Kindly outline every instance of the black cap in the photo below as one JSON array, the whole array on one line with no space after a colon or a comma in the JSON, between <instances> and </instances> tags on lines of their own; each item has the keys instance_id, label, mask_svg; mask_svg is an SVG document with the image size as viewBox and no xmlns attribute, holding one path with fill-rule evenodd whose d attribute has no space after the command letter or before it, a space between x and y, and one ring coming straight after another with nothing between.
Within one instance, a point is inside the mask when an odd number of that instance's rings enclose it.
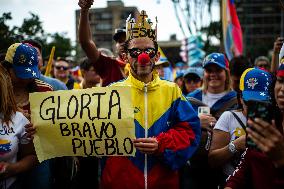
<instances>
[{"instance_id":1,"label":"black cap","mask_svg":"<svg viewBox=\"0 0 284 189\"><path fill-rule=\"evenodd\" d=\"M117 42L121 36L124 36L126 39L126 31L125 27L123 28L121 28L115 29L115 34L113 36L113 40L115 40Z\"/></svg>"}]
</instances>

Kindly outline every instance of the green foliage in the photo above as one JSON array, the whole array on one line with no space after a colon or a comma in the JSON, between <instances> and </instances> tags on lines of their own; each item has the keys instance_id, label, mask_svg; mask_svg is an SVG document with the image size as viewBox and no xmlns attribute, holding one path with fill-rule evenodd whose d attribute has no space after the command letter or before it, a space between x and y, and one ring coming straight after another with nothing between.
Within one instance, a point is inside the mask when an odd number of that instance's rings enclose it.
<instances>
[{"instance_id":1,"label":"green foliage","mask_svg":"<svg viewBox=\"0 0 284 189\"><path fill-rule=\"evenodd\" d=\"M30 17L23 19L23 24L19 27L15 26L12 28L9 27L6 22L12 20L12 16L10 12L8 13L3 13L0 19L0 52L6 52L8 47L12 44L16 42L20 42L25 39L31 39L36 40L42 43L43 49L43 57L48 56L51 50L52 46L56 47L55 55L62 57L70 56L73 49L70 38L67 38L65 33L61 34L57 33L51 34L45 32L42 25L42 21L40 20L39 16L35 14L30 12Z\"/></svg>"},{"instance_id":2,"label":"green foliage","mask_svg":"<svg viewBox=\"0 0 284 189\"><path fill-rule=\"evenodd\" d=\"M53 46L57 47L56 48L55 51L55 58L58 57L67 57L71 56L71 51L75 48L71 46L71 41L69 38L63 37L67 34L66 33L58 34L60 33L55 33L50 36L51 38L51 42L50 42L45 46L46 51L43 52L44 55L49 55Z\"/></svg>"},{"instance_id":3,"label":"green foliage","mask_svg":"<svg viewBox=\"0 0 284 189\"><path fill-rule=\"evenodd\" d=\"M218 52L220 51L220 45L212 44L212 43L211 39L214 38L221 42L222 40L222 26L221 21L213 21L215 22L211 22L208 26L204 27L201 28L200 32L206 35L206 39L204 49L207 53Z\"/></svg>"}]
</instances>

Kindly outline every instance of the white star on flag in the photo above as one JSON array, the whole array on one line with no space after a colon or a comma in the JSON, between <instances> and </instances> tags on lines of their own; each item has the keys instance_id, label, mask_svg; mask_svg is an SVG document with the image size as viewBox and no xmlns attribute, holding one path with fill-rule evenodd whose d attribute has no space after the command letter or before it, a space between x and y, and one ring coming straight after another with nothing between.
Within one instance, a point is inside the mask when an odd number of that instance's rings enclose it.
<instances>
[{"instance_id":1,"label":"white star on flag","mask_svg":"<svg viewBox=\"0 0 284 189\"><path fill-rule=\"evenodd\" d=\"M264 87L267 92L268 88L266 87Z\"/></svg>"},{"instance_id":2,"label":"white star on flag","mask_svg":"<svg viewBox=\"0 0 284 189\"><path fill-rule=\"evenodd\" d=\"M268 87L269 83L269 82L267 82L266 84Z\"/></svg>"},{"instance_id":3,"label":"white star on flag","mask_svg":"<svg viewBox=\"0 0 284 189\"><path fill-rule=\"evenodd\" d=\"M31 59L34 60L34 56L32 56Z\"/></svg>"},{"instance_id":4,"label":"white star on flag","mask_svg":"<svg viewBox=\"0 0 284 189\"><path fill-rule=\"evenodd\" d=\"M262 96L263 96L267 95L263 92L260 92L261 97Z\"/></svg>"},{"instance_id":5,"label":"white star on flag","mask_svg":"<svg viewBox=\"0 0 284 189\"><path fill-rule=\"evenodd\" d=\"M33 70L32 75L35 76L36 76L36 74Z\"/></svg>"},{"instance_id":6,"label":"white star on flag","mask_svg":"<svg viewBox=\"0 0 284 189\"><path fill-rule=\"evenodd\" d=\"M27 73L28 72L31 72L31 69L30 68L26 68Z\"/></svg>"},{"instance_id":7,"label":"white star on flag","mask_svg":"<svg viewBox=\"0 0 284 189\"><path fill-rule=\"evenodd\" d=\"M30 59L29 64L32 65L32 61Z\"/></svg>"}]
</instances>

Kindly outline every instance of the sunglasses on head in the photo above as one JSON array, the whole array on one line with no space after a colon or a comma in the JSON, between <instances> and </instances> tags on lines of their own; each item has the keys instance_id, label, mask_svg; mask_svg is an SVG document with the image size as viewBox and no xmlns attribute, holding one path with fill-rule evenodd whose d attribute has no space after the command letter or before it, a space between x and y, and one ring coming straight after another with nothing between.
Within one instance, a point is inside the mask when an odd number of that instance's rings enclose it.
<instances>
[{"instance_id":1,"label":"sunglasses on head","mask_svg":"<svg viewBox=\"0 0 284 189\"><path fill-rule=\"evenodd\" d=\"M154 58L157 52L155 48L149 48L143 49L135 48L131 48L133 49L128 49L128 51L129 53L132 58L138 58L138 56L144 52L144 53L148 54L150 58Z\"/></svg>"},{"instance_id":2,"label":"sunglasses on head","mask_svg":"<svg viewBox=\"0 0 284 189\"><path fill-rule=\"evenodd\" d=\"M61 70L62 70L62 69L66 71L67 69L68 71L68 67L62 66L55 66L56 69Z\"/></svg>"}]
</instances>

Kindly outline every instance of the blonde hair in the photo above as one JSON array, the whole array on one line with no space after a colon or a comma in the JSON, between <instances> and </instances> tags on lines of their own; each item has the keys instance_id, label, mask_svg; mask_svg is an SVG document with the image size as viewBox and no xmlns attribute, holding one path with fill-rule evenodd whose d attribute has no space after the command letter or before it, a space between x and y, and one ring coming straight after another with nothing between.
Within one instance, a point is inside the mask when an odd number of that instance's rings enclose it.
<instances>
[{"instance_id":1,"label":"blonde hair","mask_svg":"<svg viewBox=\"0 0 284 189\"><path fill-rule=\"evenodd\" d=\"M0 64L0 112L2 115L1 119L2 123L7 123L5 124L9 125L9 122L12 121L12 116L16 113L17 109L16 101L15 100L13 91L13 87L11 79L9 74L4 67Z\"/></svg>"},{"instance_id":2,"label":"blonde hair","mask_svg":"<svg viewBox=\"0 0 284 189\"><path fill-rule=\"evenodd\" d=\"M224 92L228 92L232 90L231 84L230 73L228 69L224 69L225 71L226 76L225 85ZM203 76L203 81L202 90L205 94L206 93L208 89L208 80L204 77ZM204 71L205 73L205 70Z\"/></svg>"}]
</instances>

